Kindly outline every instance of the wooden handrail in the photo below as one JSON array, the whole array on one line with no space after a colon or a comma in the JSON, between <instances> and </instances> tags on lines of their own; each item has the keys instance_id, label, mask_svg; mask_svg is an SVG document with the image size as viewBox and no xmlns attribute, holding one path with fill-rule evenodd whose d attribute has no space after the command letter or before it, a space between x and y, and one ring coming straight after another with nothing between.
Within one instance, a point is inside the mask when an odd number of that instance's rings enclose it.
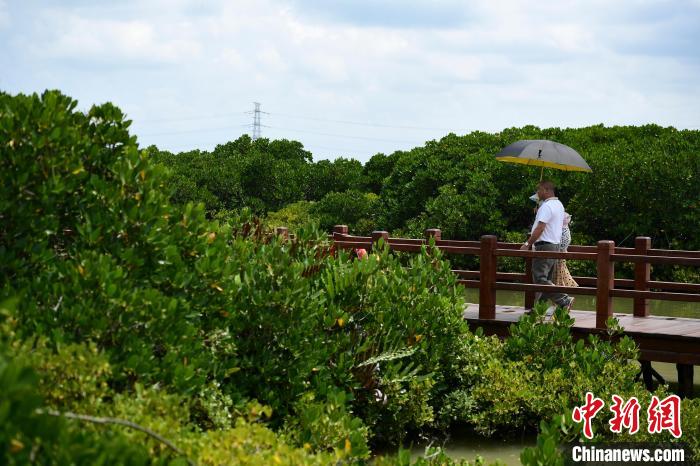
<instances>
[{"instance_id":1,"label":"wooden handrail","mask_svg":"<svg viewBox=\"0 0 700 466\"><path fill-rule=\"evenodd\" d=\"M399 238L389 237L388 240L389 244L402 244L421 245L426 244L426 240L424 239L417 239L409 238L411 239L403 238Z\"/></svg>"},{"instance_id":2,"label":"wooden handrail","mask_svg":"<svg viewBox=\"0 0 700 466\"><path fill-rule=\"evenodd\" d=\"M371 250L372 245L372 241L334 241L335 245L347 249L354 248L370 248Z\"/></svg>"},{"instance_id":3,"label":"wooden handrail","mask_svg":"<svg viewBox=\"0 0 700 466\"><path fill-rule=\"evenodd\" d=\"M611 254L611 260L615 262L626 262L641 263L658 264L681 265L700 266L700 258L694 258L678 256L647 256L632 254Z\"/></svg>"},{"instance_id":4,"label":"wooden handrail","mask_svg":"<svg viewBox=\"0 0 700 466\"><path fill-rule=\"evenodd\" d=\"M589 260L593 261L597 259L597 255L593 253L581 253L565 252L543 251L500 249L495 249L495 255L503 257L522 257L563 259L582 260Z\"/></svg>"},{"instance_id":5,"label":"wooden handrail","mask_svg":"<svg viewBox=\"0 0 700 466\"><path fill-rule=\"evenodd\" d=\"M646 255L655 256L668 256L679 257L696 258L700 258L700 251L676 250L653 249L649 249Z\"/></svg>"},{"instance_id":6,"label":"wooden handrail","mask_svg":"<svg viewBox=\"0 0 700 466\"><path fill-rule=\"evenodd\" d=\"M440 239L442 240L436 241L436 245L443 246L469 247L480 247L480 241L466 241L448 240L444 240Z\"/></svg>"},{"instance_id":7,"label":"wooden handrail","mask_svg":"<svg viewBox=\"0 0 700 466\"><path fill-rule=\"evenodd\" d=\"M523 282L526 278L525 274L521 273L503 272L497 272L496 277L499 280L509 280L519 282ZM461 277L473 279L479 279L479 271L459 270L453 269L452 272Z\"/></svg>"},{"instance_id":8,"label":"wooden handrail","mask_svg":"<svg viewBox=\"0 0 700 466\"><path fill-rule=\"evenodd\" d=\"M345 226L336 226L332 237L339 248L370 248L381 237L393 251L418 252L434 238L435 247L445 253L479 256L479 271L469 270L452 270L459 278L456 282L467 287L479 288L479 319L495 319L495 302L496 290L524 291L525 295L525 308L531 308L534 303L535 292L560 292L596 296L596 328L605 329L607 319L613 315L612 297L630 298L634 300L633 312L636 317L645 317L649 315L649 300L700 302L700 284L659 281L650 280L651 264L662 264L700 266L700 251L691 251L651 249L651 239L646 237L635 238L635 248L616 247L612 241L600 241L597 246L570 246L567 252L520 250L521 244L498 242L495 236L483 236L479 242L473 241L442 240L439 228L426 230L424 239L406 238L390 238L387 232L373 232L371 237L351 236ZM596 261L597 277L573 277L580 287L552 286L532 283L532 262L533 258L545 258ZM497 261L498 257L523 257L526 264L526 273L497 272ZM634 264L635 279L614 279L615 263L626 262Z\"/></svg>"},{"instance_id":9,"label":"wooden handrail","mask_svg":"<svg viewBox=\"0 0 700 466\"><path fill-rule=\"evenodd\" d=\"M690 283L673 282L657 281L651 281L647 283L649 288L672 291L688 291L698 293L700 293L700 284Z\"/></svg>"},{"instance_id":10,"label":"wooden handrail","mask_svg":"<svg viewBox=\"0 0 700 466\"><path fill-rule=\"evenodd\" d=\"M645 255L636 254L637 248L625 248L615 247L612 260L616 262L624 262L679 265L700 266L700 251L648 249ZM528 257L537 257L566 258L574 260L595 260L597 246L588 246L574 245L570 246L567 253L526 251L519 250L521 243L511 243L497 242L496 256L527 257L529 252L533 255ZM446 240L436 240L436 246L451 253L454 246L456 252L466 251L473 252L473 248L479 248L481 243L476 241ZM426 239L388 237L388 244L413 245L427 244ZM336 237L340 236L340 241L372 241L371 236L356 236L345 233L336 233ZM562 254L562 256L553 256L557 254Z\"/></svg>"}]
</instances>

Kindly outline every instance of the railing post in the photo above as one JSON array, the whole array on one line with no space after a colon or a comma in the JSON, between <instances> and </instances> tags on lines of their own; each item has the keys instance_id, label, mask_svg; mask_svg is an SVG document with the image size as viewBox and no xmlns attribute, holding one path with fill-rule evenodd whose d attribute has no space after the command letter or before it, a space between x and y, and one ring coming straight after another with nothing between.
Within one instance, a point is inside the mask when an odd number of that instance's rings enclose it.
<instances>
[{"instance_id":1,"label":"railing post","mask_svg":"<svg viewBox=\"0 0 700 466\"><path fill-rule=\"evenodd\" d=\"M526 275L524 283L529 284L533 283L532 268L532 258L528 256L525 260L525 275ZM525 291L524 298L524 309L531 309L534 307L535 299L535 292L531 291Z\"/></svg>"},{"instance_id":2,"label":"railing post","mask_svg":"<svg viewBox=\"0 0 700 466\"><path fill-rule=\"evenodd\" d=\"M637 291L648 291L648 283L650 279L651 264L647 263L635 263L635 284L634 289ZM633 315L637 317L645 317L649 315L649 300L645 298L635 297L633 300ZM635 255L647 255L648 251L651 247L651 238L647 237L635 237Z\"/></svg>"},{"instance_id":3,"label":"railing post","mask_svg":"<svg viewBox=\"0 0 700 466\"><path fill-rule=\"evenodd\" d=\"M426 239L428 242L431 238L435 238L436 242L437 241L441 240L441 230L439 229L426 229L424 233Z\"/></svg>"},{"instance_id":4,"label":"railing post","mask_svg":"<svg viewBox=\"0 0 700 466\"><path fill-rule=\"evenodd\" d=\"M372 243L372 248L374 249L381 238L382 240L383 238L385 246L386 245L388 245L389 235L390 234L386 231L374 231L371 233Z\"/></svg>"},{"instance_id":5,"label":"railing post","mask_svg":"<svg viewBox=\"0 0 700 466\"><path fill-rule=\"evenodd\" d=\"M276 230L276 235L281 237L284 242L288 241L289 235L288 228L286 227L277 227Z\"/></svg>"},{"instance_id":6,"label":"railing post","mask_svg":"<svg viewBox=\"0 0 700 466\"><path fill-rule=\"evenodd\" d=\"M431 238L434 238L435 242L440 241L441 239L441 230L439 229L426 229L424 232L426 243L427 251L432 252L433 248L430 248L430 242ZM434 248L437 249L437 247Z\"/></svg>"},{"instance_id":7,"label":"railing post","mask_svg":"<svg viewBox=\"0 0 700 466\"><path fill-rule=\"evenodd\" d=\"M335 225L333 228L333 238L336 239L336 235L347 235L349 231L349 229L347 225Z\"/></svg>"},{"instance_id":8,"label":"railing post","mask_svg":"<svg viewBox=\"0 0 700 466\"><path fill-rule=\"evenodd\" d=\"M596 306L596 328L601 329L607 328L606 323L607 319L613 316L613 302L611 292L614 288L614 263L611 259L611 256L614 252L615 245L614 241L599 241L597 247L597 283Z\"/></svg>"},{"instance_id":9,"label":"railing post","mask_svg":"<svg viewBox=\"0 0 700 466\"><path fill-rule=\"evenodd\" d=\"M480 252L480 266L479 307L479 319L495 319L496 293L496 261L495 250L497 247L497 240L496 236L490 235L485 235L481 237Z\"/></svg>"}]
</instances>

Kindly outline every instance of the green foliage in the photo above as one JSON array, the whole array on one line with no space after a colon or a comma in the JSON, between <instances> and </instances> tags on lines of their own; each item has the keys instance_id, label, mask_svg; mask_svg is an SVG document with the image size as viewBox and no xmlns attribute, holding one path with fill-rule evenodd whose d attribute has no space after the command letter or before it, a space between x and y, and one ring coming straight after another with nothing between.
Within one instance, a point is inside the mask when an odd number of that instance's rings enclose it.
<instances>
[{"instance_id":1,"label":"green foliage","mask_svg":"<svg viewBox=\"0 0 700 466\"><path fill-rule=\"evenodd\" d=\"M297 414L288 421L285 430L294 443L314 451L332 450L337 457L346 458L366 459L370 456L367 442L369 431L364 425L361 419L352 416L347 410L348 401L345 392L330 392L325 401L316 401L313 393L304 394L296 405Z\"/></svg>"},{"instance_id":2,"label":"green foliage","mask_svg":"<svg viewBox=\"0 0 700 466\"><path fill-rule=\"evenodd\" d=\"M288 205L277 211L268 213L265 219L265 223L269 228L273 229L277 227L284 227L288 228L290 232L295 232L300 228L305 227L313 223L318 224L318 219L311 213L314 207L314 203L306 201L299 201Z\"/></svg>"},{"instance_id":3,"label":"green foliage","mask_svg":"<svg viewBox=\"0 0 700 466\"><path fill-rule=\"evenodd\" d=\"M531 213L516 207L531 191L529 175L493 160L491 150L515 136L550 134L532 127L491 135L450 136L410 152L375 157L362 171L355 161L313 164L299 142L238 139L207 153L170 154L153 148L140 152L121 111L109 103L77 113L75 101L54 91L38 96L0 96L0 214L0 348L12 355L13 361L0 360L0 384L3 391L0 436L3 458L19 464L35 453L48 464L118 462L181 462L163 444L121 427L85 426L74 420L49 418L35 409L45 407L93 415L125 418L172 437L188 456L201 464L321 464L366 461L369 444L399 443L406 434L465 422L484 434L529 428L576 403L585 391L643 395L634 380L636 350L629 340L573 342L569 332L570 320L560 309L552 325L541 325L542 308L510 330L514 337L504 342L469 332L461 315L463 304L449 265L438 252L427 248L407 258L377 246L366 260L350 260L347 253L332 249L323 231L339 223L349 224L353 233L367 233L381 226L420 228L437 225L456 238L496 231L515 234ZM273 211L267 222L320 220L320 227L299 227L292 241L272 236L251 213ZM315 194L309 191L308 180L333 174L339 181L331 186L314 181ZM447 461L440 450L424 461ZM289 203L322 195L316 203ZM286 441L269 428L285 428ZM405 454L399 453L395 461L405 465Z\"/></svg>"},{"instance_id":4,"label":"green foliage","mask_svg":"<svg viewBox=\"0 0 700 466\"><path fill-rule=\"evenodd\" d=\"M320 228L326 231L330 231L334 225L346 224L354 235L368 235L378 228L377 220L378 210L378 196L371 193L364 193L354 190L349 190L344 192L332 192L328 194L315 204L312 209L313 215L319 218Z\"/></svg>"},{"instance_id":5,"label":"green foliage","mask_svg":"<svg viewBox=\"0 0 700 466\"><path fill-rule=\"evenodd\" d=\"M128 442L124 437L117 434L107 434L99 435L83 431L69 421L47 415L41 411L42 400L36 389L37 377L31 369L16 362L0 353L0 392L3 396L0 400L0 463L10 465L34 464L57 465L71 464L82 465L99 465L120 464L129 465L166 464L166 461L148 461L147 453L139 445Z\"/></svg>"},{"instance_id":6,"label":"green foliage","mask_svg":"<svg viewBox=\"0 0 700 466\"><path fill-rule=\"evenodd\" d=\"M573 432L576 435L580 435L581 429L580 424L576 424L571 420L570 416L565 415L556 416L550 421L543 420L540 424L539 433L537 439L537 445L534 447L528 447L524 449L520 456L521 464L528 466L542 466L546 465L559 466L564 466L564 456L560 448L563 442L562 437Z\"/></svg>"},{"instance_id":7,"label":"green foliage","mask_svg":"<svg viewBox=\"0 0 700 466\"><path fill-rule=\"evenodd\" d=\"M202 322L206 311L221 304L218 277L227 274L225 228L205 223L203 207L189 205L179 211L168 204L162 169L152 166L145 155L139 152L120 111L109 104L90 109L87 114L74 112L75 102L57 93L48 92L41 96L2 97L4 137L13 141L12 147L4 146L2 162L6 188L2 190L2 238L26 238L0 249L2 271L12 288L24 291L17 310L25 334L51 335L57 342L91 340L109 352L110 361L120 366L117 376L124 384L140 380L170 382L180 390L188 391L215 374L223 374L229 367L235 346L230 342L216 346L207 343L213 329Z\"/></svg>"},{"instance_id":8,"label":"green foliage","mask_svg":"<svg viewBox=\"0 0 700 466\"><path fill-rule=\"evenodd\" d=\"M500 257L497 262L499 271L525 273L525 262L522 258L514 257ZM504 237L499 240L511 243L523 243L529 235L518 232L505 232ZM570 264L569 260L566 264Z\"/></svg>"},{"instance_id":9,"label":"green foliage","mask_svg":"<svg viewBox=\"0 0 700 466\"><path fill-rule=\"evenodd\" d=\"M322 228L327 230L335 224L349 224L353 233L366 233L376 228L420 236L425 228L442 228L444 238L473 240L484 234L525 234L533 221L531 195L539 178L539 170L517 165L497 162L493 155L503 147L519 139L551 139L569 145L579 151L593 169L593 173L562 172L548 169L545 176L555 182L558 194L573 217L574 244L593 244L600 239L611 239L624 246L630 246L635 236L652 236L655 248L700 249L695 229L700 223L699 161L695 155L700 149L700 132L648 125L639 127L604 127L600 125L583 128L509 128L495 134L476 132L460 136L452 134L408 151L398 151L390 155L376 154L363 166L357 161L340 158L333 161L311 162L311 155L296 141L251 140L246 136L220 146L210 153L196 151L174 155L151 148L156 159L172 169L173 200L182 205L190 201L204 202L209 215L221 209L238 210L246 206L259 214L282 209L286 205L301 201L320 201L334 193L354 193L326 199L327 208L320 208ZM684 278L687 269L671 270L658 267L659 279ZM590 262L571 262L571 272L591 275ZM360 199L369 192L380 196L371 200L371 209L361 207Z\"/></svg>"},{"instance_id":10,"label":"green foliage","mask_svg":"<svg viewBox=\"0 0 700 466\"><path fill-rule=\"evenodd\" d=\"M147 150L156 162L170 168L172 175L169 182L173 187L172 202L183 205L192 202L202 202L210 216L220 210L239 210L247 206L260 215L270 210L277 210L288 204L305 198L305 190L308 183L308 169L311 156L299 142L283 140L271 141L262 138L253 141L246 135L237 140L218 146L211 152L192 151L174 154L151 147Z\"/></svg>"},{"instance_id":11,"label":"green foliage","mask_svg":"<svg viewBox=\"0 0 700 466\"><path fill-rule=\"evenodd\" d=\"M63 410L74 410L86 405L98 410L103 401L112 395L108 385L112 378L112 368L105 354L99 351L94 342L83 345L78 344L58 345L54 350L48 346L44 338L34 342L33 349L26 343L14 350L21 356L16 359L33 368L39 377L38 387L46 403L53 407Z\"/></svg>"},{"instance_id":12,"label":"green foliage","mask_svg":"<svg viewBox=\"0 0 700 466\"><path fill-rule=\"evenodd\" d=\"M556 310L552 323L542 324L546 306L539 303L533 313L511 326L510 337L501 343L490 340L499 347L479 354L489 356L473 363L476 367L465 373L465 380L471 379L469 391L459 391L452 395L441 413L453 421L460 419L473 425L476 430L485 435L523 429L534 430L540 421L579 403L582 394L592 390L598 397L611 398L613 393L623 396L636 396L641 400L646 391L635 379L638 369L634 362L637 352L634 343L626 336L615 344L592 337L586 342L573 340L569 329L573 322L562 307ZM463 408L462 415L457 408Z\"/></svg>"},{"instance_id":13,"label":"green foliage","mask_svg":"<svg viewBox=\"0 0 700 466\"><path fill-rule=\"evenodd\" d=\"M184 205L191 202L195 203L202 202L208 212L213 213L222 210L231 210L241 208L246 201L246 195L242 187L240 171L238 167L240 160L229 152L222 154L203 152L198 150L174 154L165 151L161 152L152 145L147 150L153 160L169 167L173 173L169 181L173 192L171 199L174 203Z\"/></svg>"},{"instance_id":14,"label":"green foliage","mask_svg":"<svg viewBox=\"0 0 700 466\"><path fill-rule=\"evenodd\" d=\"M198 435L198 440L192 446L192 456L197 459L197 464L204 466L235 465L266 466L270 465L291 466L324 466L341 462L348 455L344 453L336 455L332 453L319 453L313 454L304 449L287 444L271 430L261 425L255 424L240 424L233 428L225 430L208 431Z\"/></svg>"},{"instance_id":15,"label":"green foliage","mask_svg":"<svg viewBox=\"0 0 700 466\"><path fill-rule=\"evenodd\" d=\"M359 161L352 159L346 159L341 157L332 161L322 160L314 164L308 165L308 178L305 196L307 200L314 201L320 200L330 193L335 192L344 192L350 190L357 190L361 188L363 169L362 165Z\"/></svg>"},{"instance_id":16,"label":"green foliage","mask_svg":"<svg viewBox=\"0 0 700 466\"><path fill-rule=\"evenodd\" d=\"M389 156L379 153L370 158L370 160L364 165L362 182L365 189L376 194L380 194L386 179L391 174L396 160L399 154L398 152Z\"/></svg>"},{"instance_id":17,"label":"green foliage","mask_svg":"<svg viewBox=\"0 0 700 466\"><path fill-rule=\"evenodd\" d=\"M346 405L329 415L332 422L345 427L352 444L350 455L363 455L364 427L336 413L365 413L373 436L391 440L433 422L433 396L445 392L451 376L437 370L451 358L453 344L467 333L450 269L441 259L426 252L411 259L409 273L398 258L383 250L364 261L349 262L347 255L331 256L323 234L311 228L299 231L294 242L268 236L249 214L227 214L225 224L207 220L204 204L170 205L167 173L144 152L139 152L120 111L108 104L90 109L85 115L74 111L75 101L51 91L42 96L2 96L2 128L8 128L2 161L7 188L2 191L3 272L8 279L2 292L9 296L20 290L16 309L10 313L13 348L29 348L23 339L36 337L25 359L39 370L42 390L53 407L129 418L150 428L187 437L192 429L227 430L256 399L275 427L299 412L295 404L304 393L313 392L330 401L328 393L353 393L338 402ZM258 143L287 163L304 163L304 153L290 159L278 144L240 142L218 150L251 154ZM53 141L39 164L34 159L45 133L65 135ZM303 429L318 433L325 429L307 422ZM151 454L161 455L160 446L148 444ZM24 238L28 241L6 242L4 238ZM388 396L378 402L375 389ZM190 399L184 411L183 396ZM392 433L380 432L385 424Z\"/></svg>"},{"instance_id":18,"label":"green foliage","mask_svg":"<svg viewBox=\"0 0 700 466\"><path fill-rule=\"evenodd\" d=\"M441 228L443 238L477 238L484 234L503 231L503 221L496 207L496 200L497 194L492 186L477 179L473 179L471 185L465 187L463 193L458 193L456 188L452 185L445 185L438 188L438 195L426 202L425 213L409 222L410 232L421 232L429 228Z\"/></svg>"},{"instance_id":19,"label":"green foliage","mask_svg":"<svg viewBox=\"0 0 700 466\"><path fill-rule=\"evenodd\" d=\"M681 418L683 435L681 441L687 444L693 452L694 458L696 461L700 461L700 398L696 398L694 399L686 399L682 400L681 409Z\"/></svg>"}]
</instances>

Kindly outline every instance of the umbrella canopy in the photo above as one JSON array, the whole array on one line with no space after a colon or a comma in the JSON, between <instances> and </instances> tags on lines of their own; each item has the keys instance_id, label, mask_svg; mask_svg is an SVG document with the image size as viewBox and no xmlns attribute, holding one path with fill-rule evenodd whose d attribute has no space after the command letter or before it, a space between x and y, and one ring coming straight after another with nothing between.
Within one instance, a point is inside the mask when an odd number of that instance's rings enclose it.
<instances>
[{"instance_id":1,"label":"umbrella canopy","mask_svg":"<svg viewBox=\"0 0 700 466\"><path fill-rule=\"evenodd\" d=\"M496 154L496 158L500 161L543 167L547 167L561 170L572 171L580 171L593 172L590 167L577 151L567 146L553 141L545 140L521 140L509 145Z\"/></svg>"}]
</instances>

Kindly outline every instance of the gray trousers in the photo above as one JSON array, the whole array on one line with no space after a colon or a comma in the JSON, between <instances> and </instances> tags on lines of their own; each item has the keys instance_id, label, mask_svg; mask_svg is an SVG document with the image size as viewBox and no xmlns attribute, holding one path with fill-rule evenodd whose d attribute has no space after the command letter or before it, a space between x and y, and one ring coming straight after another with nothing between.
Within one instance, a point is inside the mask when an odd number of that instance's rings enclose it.
<instances>
[{"instance_id":1,"label":"gray trousers","mask_svg":"<svg viewBox=\"0 0 700 466\"><path fill-rule=\"evenodd\" d=\"M553 272L558 259L542 258L533 258L532 267L533 282L537 284L555 285L552 281ZM567 306L570 297L564 293L552 293L538 292L535 296L535 301L550 299L559 306ZM536 251L548 251L559 252L559 244L542 244L534 246Z\"/></svg>"}]
</instances>

